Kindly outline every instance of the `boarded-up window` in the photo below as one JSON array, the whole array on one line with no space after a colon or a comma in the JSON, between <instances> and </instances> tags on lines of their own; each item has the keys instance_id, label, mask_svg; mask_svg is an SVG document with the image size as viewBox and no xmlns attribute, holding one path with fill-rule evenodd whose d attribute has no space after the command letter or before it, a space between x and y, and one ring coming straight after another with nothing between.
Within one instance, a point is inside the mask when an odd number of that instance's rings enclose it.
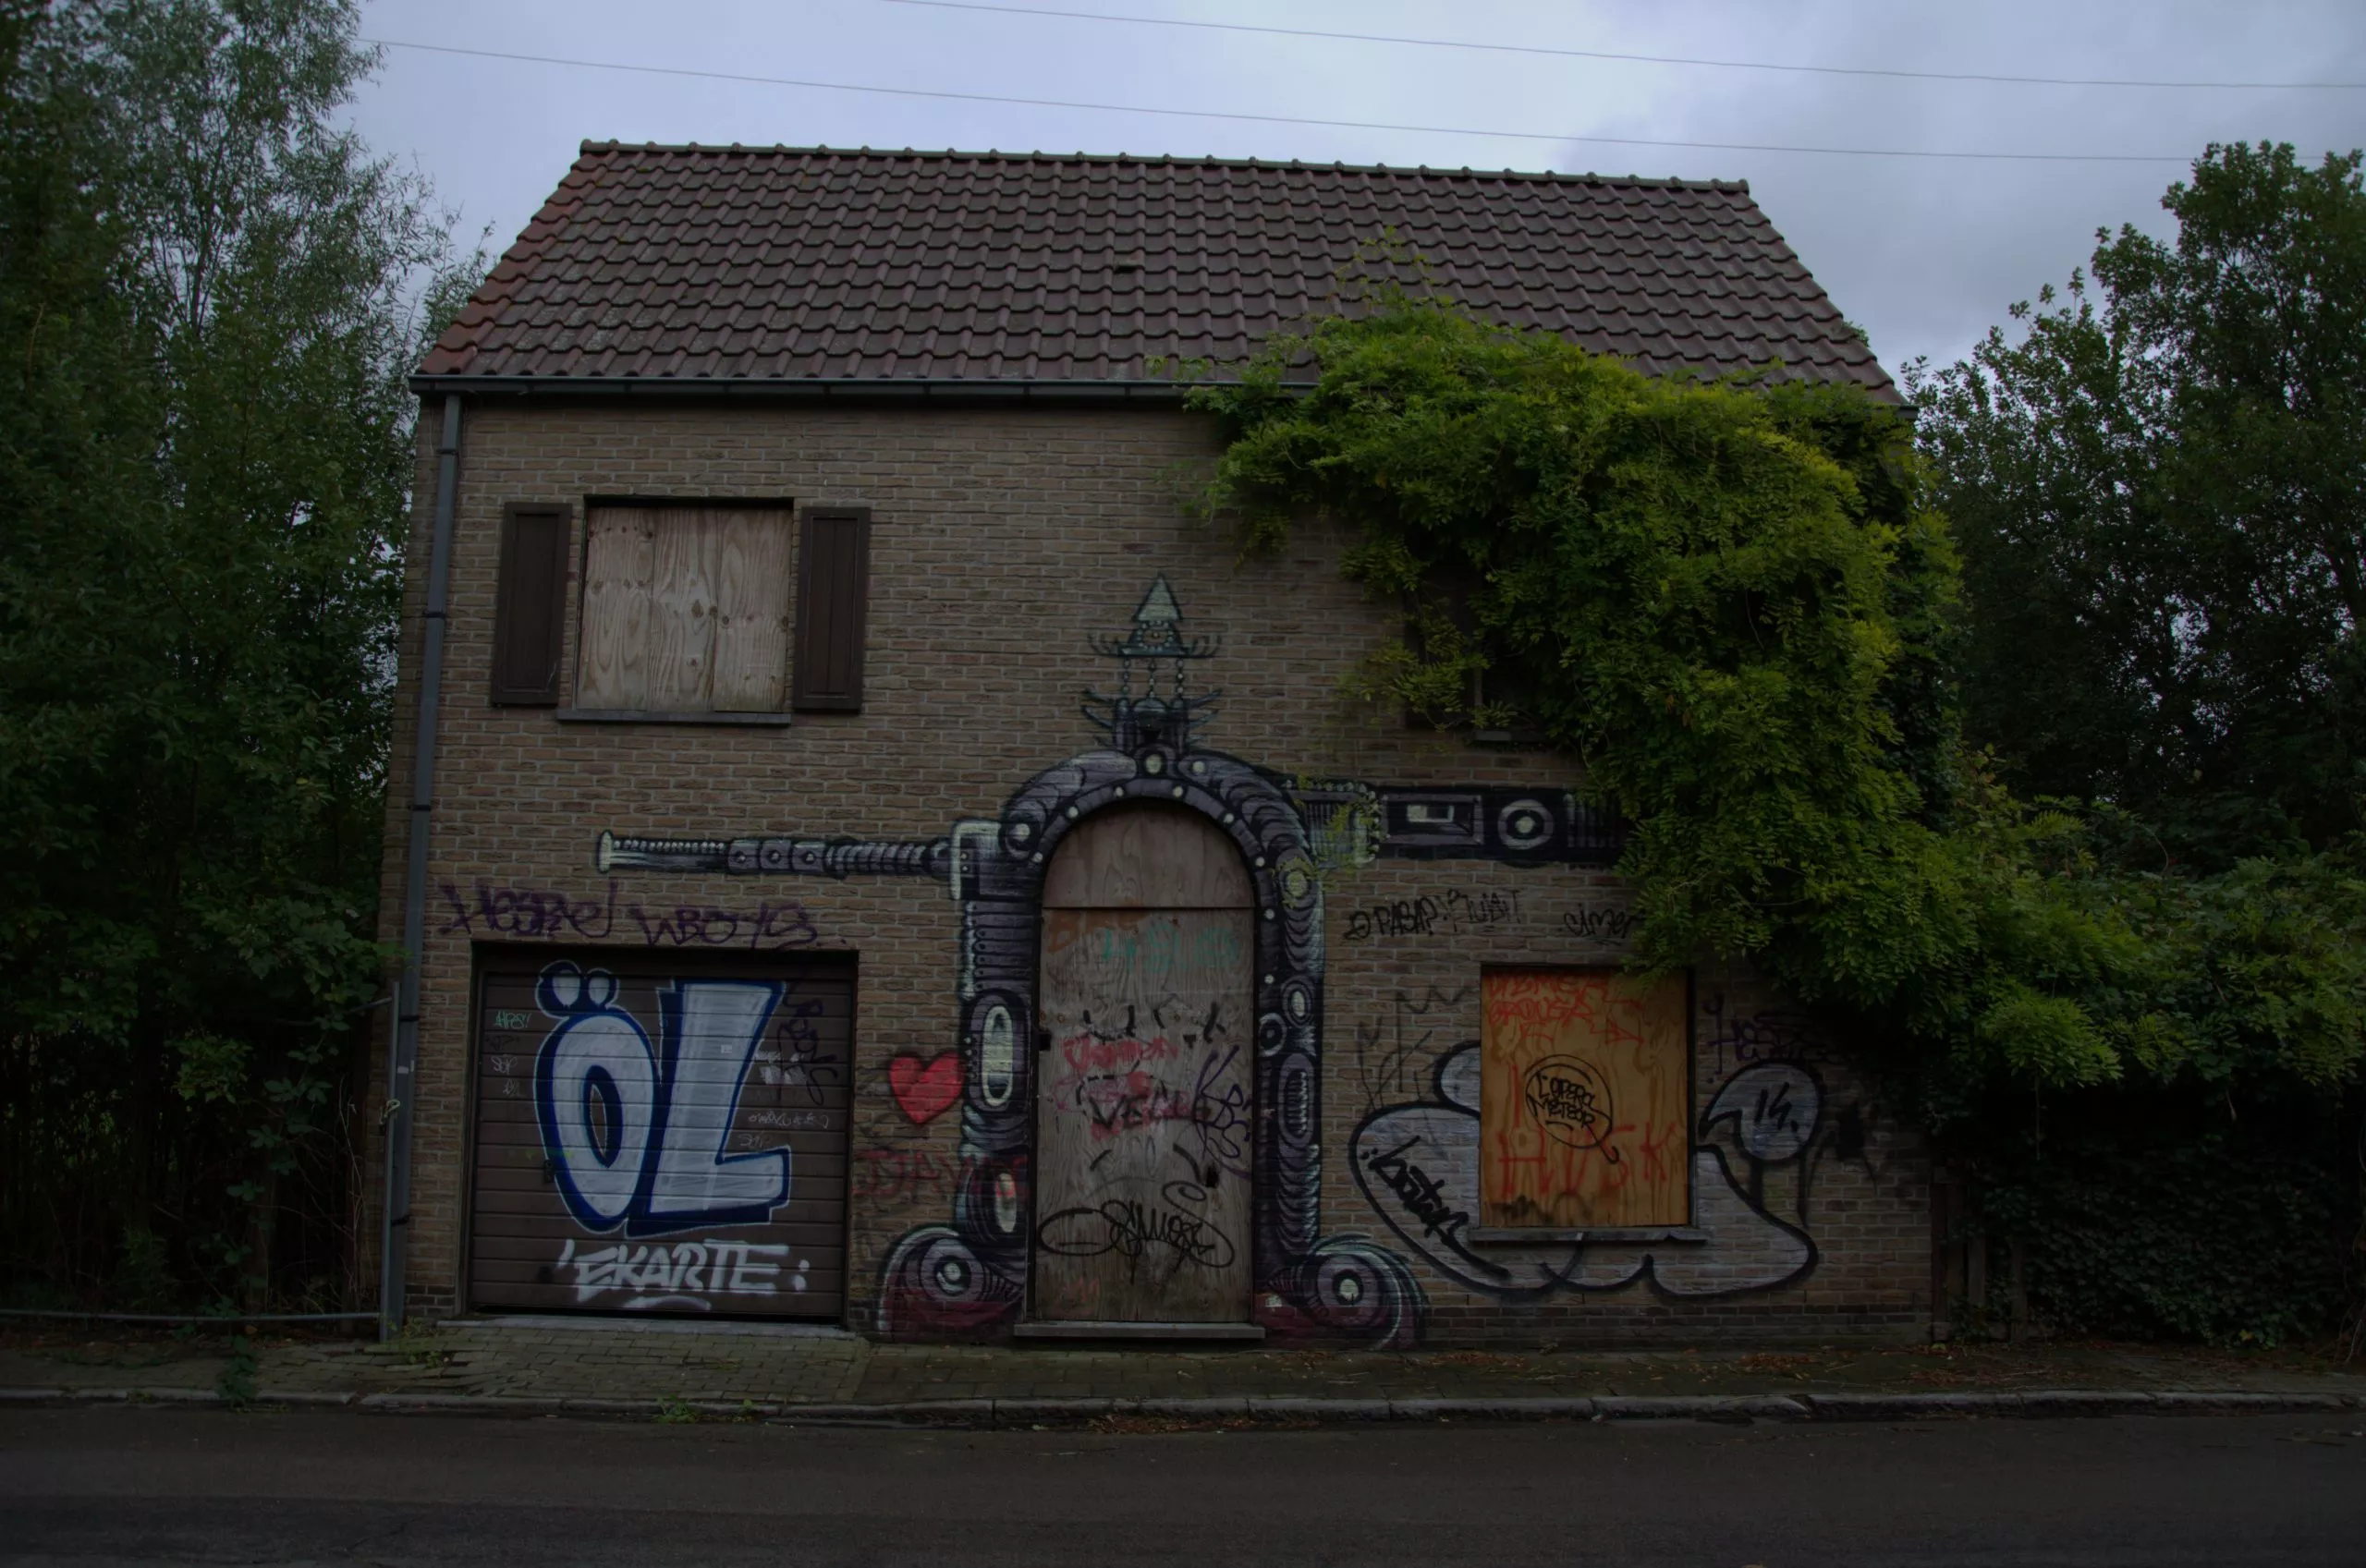
<instances>
[{"instance_id":1,"label":"boarded-up window","mask_svg":"<svg viewBox=\"0 0 2366 1568\"><path fill-rule=\"evenodd\" d=\"M589 515L576 704L581 709L658 712L768 711L782 707L788 637L790 516L783 507L683 506L595 506Z\"/></svg>"},{"instance_id":2,"label":"boarded-up window","mask_svg":"<svg viewBox=\"0 0 2366 1568\"><path fill-rule=\"evenodd\" d=\"M1685 984L1679 978L1644 984L1616 970L1488 970L1482 982L1481 1227L1571 1230L1686 1225L1689 1222L1689 1057Z\"/></svg>"},{"instance_id":3,"label":"boarded-up window","mask_svg":"<svg viewBox=\"0 0 2366 1568\"><path fill-rule=\"evenodd\" d=\"M569 508L562 504L511 504L504 511L496 603L491 698L495 704L552 705L558 699L567 544L571 519Z\"/></svg>"},{"instance_id":4,"label":"boarded-up window","mask_svg":"<svg viewBox=\"0 0 2366 1568\"><path fill-rule=\"evenodd\" d=\"M793 706L801 711L857 711L861 707L864 644L866 633L870 513L866 507L816 508L803 513Z\"/></svg>"}]
</instances>

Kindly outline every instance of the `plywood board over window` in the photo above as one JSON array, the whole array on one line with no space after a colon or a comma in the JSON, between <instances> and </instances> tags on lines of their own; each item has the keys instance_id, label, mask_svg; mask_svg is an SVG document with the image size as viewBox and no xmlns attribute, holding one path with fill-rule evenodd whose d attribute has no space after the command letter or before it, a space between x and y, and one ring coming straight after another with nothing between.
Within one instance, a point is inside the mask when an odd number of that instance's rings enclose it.
<instances>
[{"instance_id":1,"label":"plywood board over window","mask_svg":"<svg viewBox=\"0 0 2366 1568\"><path fill-rule=\"evenodd\" d=\"M602 505L589 513L576 703L581 709L664 712L777 711L783 703L789 637L791 519L786 507Z\"/></svg>"},{"instance_id":2,"label":"plywood board over window","mask_svg":"<svg viewBox=\"0 0 2366 1568\"><path fill-rule=\"evenodd\" d=\"M1681 1226L1689 1223L1689 1059L1686 988L1680 978L1644 983L1614 969L1488 970L1482 979L1481 1215L1482 1228L1571 1230Z\"/></svg>"}]
</instances>

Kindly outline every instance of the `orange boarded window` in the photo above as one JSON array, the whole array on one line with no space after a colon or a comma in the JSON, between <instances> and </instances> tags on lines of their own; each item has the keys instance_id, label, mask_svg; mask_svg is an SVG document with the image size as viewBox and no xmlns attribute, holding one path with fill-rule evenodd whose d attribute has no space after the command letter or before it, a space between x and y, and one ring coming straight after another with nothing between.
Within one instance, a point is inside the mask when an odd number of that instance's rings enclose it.
<instances>
[{"instance_id":1,"label":"orange boarded window","mask_svg":"<svg viewBox=\"0 0 2366 1568\"><path fill-rule=\"evenodd\" d=\"M1482 983L1481 1228L1570 1230L1689 1224L1689 1068L1685 984L1680 978L1646 983L1608 969L1486 971Z\"/></svg>"}]
</instances>

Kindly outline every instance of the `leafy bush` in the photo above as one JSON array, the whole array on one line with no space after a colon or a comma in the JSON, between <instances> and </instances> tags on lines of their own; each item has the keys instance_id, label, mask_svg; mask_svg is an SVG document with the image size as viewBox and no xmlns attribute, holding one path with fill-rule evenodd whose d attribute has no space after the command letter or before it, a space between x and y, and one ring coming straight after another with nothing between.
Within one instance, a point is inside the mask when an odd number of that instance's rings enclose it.
<instances>
[{"instance_id":1,"label":"leafy bush","mask_svg":"<svg viewBox=\"0 0 2366 1568\"><path fill-rule=\"evenodd\" d=\"M2142 1105L2160 1119L2147 1124L2130 1104L2057 1106L2047 1119L2053 1129L2042 1149L2025 1142L1991 1149L1981 1187L1986 1224L2025 1243L2029 1292L2040 1313L2063 1331L2116 1337L2194 1339L2227 1346L2264 1346L2307 1339L2327 1329L2340 1309L2345 1270L2355 1230L2355 1192L2348 1186L2336 1120L2309 1108L2265 1110L2231 1121L2177 1097L2149 1096Z\"/></svg>"}]
</instances>

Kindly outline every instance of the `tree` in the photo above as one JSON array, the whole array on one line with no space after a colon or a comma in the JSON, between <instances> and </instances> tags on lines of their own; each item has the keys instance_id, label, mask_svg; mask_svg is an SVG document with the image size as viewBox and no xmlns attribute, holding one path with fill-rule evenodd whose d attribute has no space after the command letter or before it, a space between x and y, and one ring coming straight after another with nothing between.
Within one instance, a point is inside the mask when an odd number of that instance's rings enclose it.
<instances>
[{"instance_id":1,"label":"tree","mask_svg":"<svg viewBox=\"0 0 2366 1568\"><path fill-rule=\"evenodd\" d=\"M1923 442L1966 567L1965 726L2022 791L2113 804L2149 820L2174 854L2214 866L2300 843L2322 846L2360 827L2366 768L2366 201L2356 152L2306 168L2288 145L2214 145L2163 201L2178 224L2173 245L2129 229L2099 234L2091 273L2014 309L2019 337L1996 330L1961 364L1913 375Z\"/></svg>"},{"instance_id":2,"label":"tree","mask_svg":"<svg viewBox=\"0 0 2366 1568\"><path fill-rule=\"evenodd\" d=\"M0 24L0 1033L9 1163L0 1215L11 1270L72 1290L129 1270L152 1294L265 1288L276 1251L299 1262L296 1289L319 1287L330 1253L319 1234L274 1242L282 1217L321 1232L340 1218L345 1064L384 965L374 928L392 649L417 406L402 383L421 340L415 301L449 256L444 225L419 182L368 153L331 115L371 63L342 0L17 0Z\"/></svg>"}]
</instances>

